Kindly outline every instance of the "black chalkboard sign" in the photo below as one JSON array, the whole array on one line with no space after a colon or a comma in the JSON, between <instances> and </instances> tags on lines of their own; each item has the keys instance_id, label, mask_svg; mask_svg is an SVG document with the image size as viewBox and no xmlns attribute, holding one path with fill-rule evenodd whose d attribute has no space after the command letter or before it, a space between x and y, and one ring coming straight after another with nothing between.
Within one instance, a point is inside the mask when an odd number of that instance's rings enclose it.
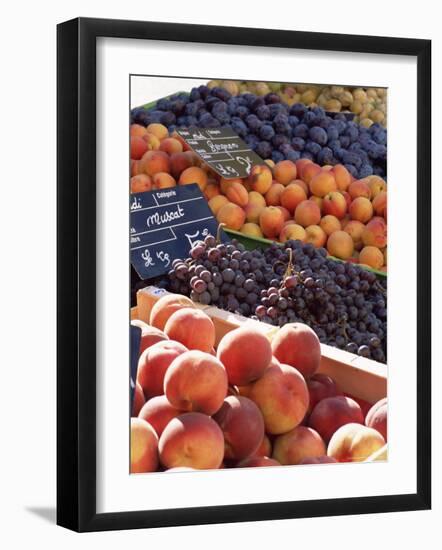
<instances>
[{"instance_id":1,"label":"black chalkboard sign","mask_svg":"<svg viewBox=\"0 0 442 550\"><path fill-rule=\"evenodd\" d=\"M191 184L141 193L131 194L130 199L130 245L131 263L138 274L143 280L152 278L163 274L170 270L174 259L187 257L190 250L195 242L203 239L209 234L216 236L218 224L197 184ZM222 240L228 240L224 232L222 232Z\"/></svg>"},{"instance_id":2,"label":"black chalkboard sign","mask_svg":"<svg viewBox=\"0 0 442 550\"><path fill-rule=\"evenodd\" d=\"M135 387L137 376L137 371L141 337L141 328L137 326L131 324L130 327L130 411L134 410L133 409L133 401L134 397Z\"/></svg>"},{"instance_id":3,"label":"black chalkboard sign","mask_svg":"<svg viewBox=\"0 0 442 550\"><path fill-rule=\"evenodd\" d=\"M265 163L255 152L253 152L246 144L230 127L207 129L192 127L187 129L177 128L178 133L198 156L222 177L226 179L239 178L246 178L249 174L252 166Z\"/></svg>"}]
</instances>

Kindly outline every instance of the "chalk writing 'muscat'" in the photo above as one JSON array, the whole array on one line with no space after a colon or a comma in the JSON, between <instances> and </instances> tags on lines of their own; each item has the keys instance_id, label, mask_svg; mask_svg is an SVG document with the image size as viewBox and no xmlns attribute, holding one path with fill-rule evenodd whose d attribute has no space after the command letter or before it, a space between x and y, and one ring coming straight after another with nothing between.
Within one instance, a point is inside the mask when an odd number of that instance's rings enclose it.
<instances>
[{"instance_id":1,"label":"chalk writing 'muscat'","mask_svg":"<svg viewBox=\"0 0 442 550\"><path fill-rule=\"evenodd\" d=\"M161 225L173 221L177 220L185 216L185 213L180 204L174 210L166 211L162 213L156 212L154 214L150 215L146 218L146 224L148 228L155 226Z\"/></svg>"},{"instance_id":2,"label":"chalk writing 'muscat'","mask_svg":"<svg viewBox=\"0 0 442 550\"><path fill-rule=\"evenodd\" d=\"M220 144L216 144L211 141L207 140L207 146L209 147L212 152L217 152L224 151L237 150L238 148L238 144L236 143Z\"/></svg>"}]
</instances>

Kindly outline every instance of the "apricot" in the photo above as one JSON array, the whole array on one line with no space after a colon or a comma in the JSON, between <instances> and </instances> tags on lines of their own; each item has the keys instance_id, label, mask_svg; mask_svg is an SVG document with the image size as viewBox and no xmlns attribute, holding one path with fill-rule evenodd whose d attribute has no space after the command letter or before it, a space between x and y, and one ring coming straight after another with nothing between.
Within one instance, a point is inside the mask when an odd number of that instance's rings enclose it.
<instances>
[{"instance_id":1,"label":"apricot","mask_svg":"<svg viewBox=\"0 0 442 550\"><path fill-rule=\"evenodd\" d=\"M316 404L309 418L308 425L317 431L326 443L328 443L333 434L342 426L349 423L355 423L364 424L364 418L360 406L351 398L344 396L334 396L323 399Z\"/></svg>"},{"instance_id":2,"label":"apricot","mask_svg":"<svg viewBox=\"0 0 442 550\"><path fill-rule=\"evenodd\" d=\"M251 205L265 207L266 205L265 199L264 196L259 193L255 191L250 191L248 194L248 205Z\"/></svg>"},{"instance_id":3,"label":"apricot","mask_svg":"<svg viewBox=\"0 0 442 550\"><path fill-rule=\"evenodd\" d=\"M137 137L141 137L147 133L147 131L145 127L141 125L137 124L131 124L130 127L130 136Z\"/></svg>"},{"instance_id":4,"label":"apricot","mask_svg":"<svg viewBox=\"0 0 442 550\"><path fill-rule=\"evenodd\" d=\"M216 469L221 466L224 454L224 440L222 431L214 420L205 414L194 412L190 412L181 415L171 420L164 430L159 440L159 454L161 463L165 468L188 467L196 469Z\"/></svg>"},{"instance_id":5,"label":"apricot","mask_svg":"<svg viewBox=\"0 0 442 550\"><path fill-rule=\"evenodd\" d=\"M337 389L336 384L333 379L329 376L325 374L321 373L317 373L311 377L307 381L307 385L309 392L309 406L308 413L310 414L318 402L328 397L332 397L337 395Z\"/></svg>"},{"instance_id":6,"label":"apricot","mask_svg":"<svg viewBox=\"0 0 442 550\"><path fill-rule=\"evenodd\" d=\"M337 217L329 214L322 217L319 225L325 233L328 236L334 232L340 230L341 230L341 223Z\"/></svg>"},{"instance_id":7,"label":"apricot","mask_svg":"<svg viewBox=\"0 0 442 550\"><path fill-rule=\"evenodd\" d=\"M145 398L149 399L151 397L163 394L164 377L167 370L173 360L184 352L188 351L186 347L178 342L166 340L157 343L145 350L140 356L138 361L137 382L141 385Z\"/></svg>"},{"instance_id":8,"label":"apricot","mask_svg":"<svg viewBox=\"0 0 442 550\"><path fill-rule=\"evenodd\" d=\"M360 263L371 267L375 269L380 269L384 264L384 257L382 252L377 247L373 246L366 246L360 251L359 258Z\"/></svg>"},{"instance_id":9,"label":"apricot","mask_svg":"<svg viewBox=\"0 0 442 550\"><path fill-rule=\"evenodd\" d=\"M306 240L305 242L313 244L317 248L323 247L327 240L327 236L323 229L318 225L310 225L305 229L306 233Z\"/></svg>"},{"instance_id":10,"label":"apricot","mask_svg":"<svg viewBox=\"0 0 442 550\"><path fill-rule=\"evenodd\" d=\"M367 180L369 188L370 188L372 200L373 199L380 193L383 192L387 193L387 185L385 181L380 177L376 175L372 175L365 178Z\"/></svg>"},{"instance_id":11,"label":"apricot","mask_svg":"<svg viewBox=\"0 0 442 550\"><path fill-rule=\"evenodd\" d=\"M319 197L323 197L329 193L337 190L337 186L335 178L333 172L327 171L322 170L312 177L309 184L310 190L312 194Z\"/></svg>"},{"instance_id":12,"label":"apricot","mask_svg":"<svg viewBox=\"0 0 442 550\"><path fill-rule=\"evenodd\" d=\"M254 454L260 446L264 436L264 421L260 411L255 403L247 397L237 396L228 396L219 410L213 417L220 427L224 436L225 447L224 458L226 459L241 460Z\"/></svg>"},{"instance_id":13,"label":"apricot","mask_svg":"<svg viewBox=\"0 0 442 550\"><path fill-rule=\"evenodd\" d=\"M349 185L348 190L350 196L352 200L353 200L359 197L364 197L370 200L371 196L371 192L369 187L366 181L362 180L355 180Z\"/></svg>"},{"instance_id":14,"label":"apricot","mask_svg":"<svg viewBox=\"0 0 442 550\"><path fill-rule=\"evenodd\" d=\"M321 351L319 339L314 331L309 327L302 323L289 323L282 326L272 339L272 351L276 359L282 363L290 365L296 368L303 376L307 378L313 375L319 369L321 357Z\"/></svg>"},{"instance_id":15,"label":"apricot","mask_svg":"<svg viewBox=\"0 0 442 550\"><path fill-rule=\"evenodd\" d=\"M373 207L369 199L365 197L358 197L352 201L349 208L349 212L352 219L359 221L363 223L367 223L371 219L373 215Z\"/></svg>"},{"instance_id":16,"label":"apricot","mask_svg":"<svg viewBox=\"0 0 442 550\"><path fill-rule=\"evenodd\" d=\"M249 222L247 223L246 223L240 228L240 232L247 236L261 238L263 237L263 234L259 225L255 223Z\"/></svg>"},{"instance_id":17,"label":"apricot","mask_svg":"<svg viewBox=\"0 0 442 550\"><path fill-rule=\"evenodd\" d=\"M386 208L387 204L387 195L386 191L380 191L374 198L372 201L373 210L377 216L383 216L384 210Z\"/></svg>"},{"instance_id":18,"label":"apricot","mask_svg":"<svg viewBox=\"0 0 442 550\"><path fill-rule=\"evenodd\" d=\"M165 395L158 395L148 400L143 406L139 412L138 417L148 422L154 429L158 437L160 437L168 423L174 418L184 413L172 406Z\"/></svg>"},{"instance_id":19,"label":"apricot","mask_svg":"<svg viewBox=\"0 0 442 550\"><path fill-rule=\"evenodd\" d=\"M302 173L303 169L307 164L311 164L313 163L312 160L304 158L300 158L302 159L298 159L295 163L297 169L297 173L298 177L302 179Z\"/></svg>"},{"instance_id":20,"label":"apricot","mask_svg":"<svg viewBox=\"0 0 442 550\"><path fill-rule=\"evenodd\" d=\"M170 173L170 165L169 156L163 151L152 150L146 152L141 159L141 164L144 172L151 176L159 172L163 172Z\"/></svg>"},{"instance_id":21,"label":"apricot","mask_svg":"<svg viewBox=\"0 0 442 550\"><path fill-rule=\"evenodd\" d=\"M186 296L178 294L166 294L157 301L152 308L150 314L149 323L152 327L156 327L158 329L163 330L169 317L176 311L185 307L195 307L194 303Z\"/></svg>"},{"instance_id":22,"label":"apricot","mask_svg":"<svg viewBox=\"0 0 442 550\"><path fill-rule=\"evenodd\" d=\"M135 417L138 416L139 412L143 406L145 402L145 399L141 385L137 382L136 381L134 392L131 417Z\"/></svg>"},{"instance_id":23,"label":"apricot","mask_svg":"<svg viewBox=\"0 0 442 550\"><path fill-rule=\"evenodd\" d=\"M130 162L130 176L132 177L144 173L142 168L141 161L131 159Z\"/></svg>"},{"instance_id":24,"label":"apricot","mask_svg":"<svg viewBox=\"0 0 442 550\"><path fill-rule=\"evenodd\" d=\"M186 307L174 312L168 319L163 330L170 339L181 343L190 350L199 350L203 352L210 353L215 343L215 329L212 319L202 311L193 307Z\"/></svg>"},{"instance_id":25,"label":"apricot","mask_svg":"<svg viewBox=\"0 0 442 550\"><path fill-rule=\"evenodd\" d=\"M376 430L356 423L348 423L339 428L332 436L328 445L327 451L327 455L333 457L339 462L360 462L365 460L378 450L385 446L385 441L381 434Z\"/></svg>"},{"instance_id":26,"label":"apricot","mask_svg":"<svg viewBox=\"0 0 442 550\"><path fill-rule=\"evenodd\" d=\"M156 136L160 141L168 137L169 135L168 129L164 125L157 123L152 123L147 126L146 131Z\"/></svg>"},{"instance_id":27,"label":"apricot","mask_svg":"<svg viewBox=\"0 0 442 550\"><path fill-rule=\"evenodd\" d=\"M244 207L248 204L249 198L248 193L242 183L233 183L227 188L226 195L229 201L239 206Z\"/></svg>"},{"instance_id":28,"label":"apricot","mask_svg":"<svg viewBox=\"0 0 442 550\"><path fill-rule=\"evenodd\" d=\"M141 137L145 141L147 148L148 151L157 150L160 148L160 140L154 135L150 133L147 133Z\"/></svg>"},{"instance_id":29,"label":"apricot","mask_svg":"<svg viewBox=\"0 0 442 550\"><path fill-rule=\"evenodd\" d=\"M311 225L315 225L319 224L321 217L321 212L319 206L314 202L310 200L305 200L298 204L295 210L294 219L296 223L304 227Z\"/></svg>"},{"instance_id":30,"label":"apricot","mask_svg":"<svg viewBox=\"0 0 442 550\"><path fill-rule=\"evenodd\" d=\"M221 177L219 182L220 186L221 193L225 195L227 192L227 190L232 184L237 183L242 185L243 181L241 178L237 178L227 179Z\"/></svg>"},{"instance_id":31,"label":"apricot","mask_svg":"<svg viewBox=\"0 0 442 550\"><path fill-rule=\"evenodd\" d=\"M245 221L245 213L243 209L239 206L231 202L227 202L226 204L221 206L218 211L216 216L218 223L224 223L227 228L238 231L241 228Z\"/></svg>"},{"instance_id":32,"label":"apricot","mask_svg":"<svg viewBox=\"0 0 442 550\"><path fill-rule=\"evenodd\" d=\"M220 196L220 189L217 183L208 183L204 190L204 195L207 201L209 201L216 196Z\"/></svg>"},{"instance_id":33,"label":"apricot","mask_svg":"<svg viewBox=\"0 0 442 550\"><path fill-rule=\"evenodd\" d=\"M282 212L284 220L284 224L285 223L288 221L292 222L293 221L291 217L291 215L287 208L284 207L280 205L279 206L275 206Z\"/></svg>"},{"instance_id":34,"label":"apricot","mask_svg":"<svg viewBox=\"0 0 442 550\"><path fill-rule=\"evenodd\" d=\"M273 182L271 186L265 195L266 204L269 206L277 206L281 204L281 195L285 188L283 184Z\"/></svg>"},{"instance_id":35,"label":"apricot","mask_svg":"<svg viewBox=\"0 0 442 550\"><path fill-rule=\"evenodd\" d=\"M362 233L361 239L364 245L369 246L374 246L380 248L384 248L387 243L387 225L383 218L378 217L374 217L367 223Z\"/></svg>"},{"instance_id":36,"label":"apricot","mask_svg":"<svg viewBox=\"0 0 442 550\"><path fill-rule=\"evenodd\" d=\"M270 188L272 184L272 174L271 170L268 165L256 165L252 167L248 179L249 184L251 190L259 193L265 195Z\"/></svg>"},{"instance_id":37,"label":"apricot","mask_svg":"<svg viewBox=\"0 0 442 550\"><path fill-rule=\"evenodd\" d=\"M301 170L300 178L307 184L310 185L311 179L320 173L321 173L321 167L318 165L312 162L310 162L305 165Z\"/></svg>"},{"instance_id":38,"label":"apricot","mask_svg":"<svg viewBox=\"0 0 442 550\"><path fill-rule=\"evenodd\" d=\"M174 178L169 174L165 172L157 172L152 178L155 190L156 189L160 189L174 187L176 186L176 182Z\"/></svg>"},{"instance_id":39,"label":"apricot","mask_svg":"<svg viewBox=\"0 0 442 550\"><path fill-rule=\"evenodd\" d=\"M322 216L322 212L323 198L321 197L319 197L312 195L308 199L316 204L317 204L320 210Z\"/></svg>"},{"instance_id":40,"label":"apricot","mask_svg":"<svg viewBox=\"0 0 442 550\"><path fill-rule=\"evenodd\" d=\"M293 367L284 364L269 366L262 375L253 385L249 396L258 406L263 416L265 425L265 431L270 434L280 434L288 432L301 423L307 410L309 397L305 381L301 373Z\"/></svg>"},{"instance_id":41,"label":"apricot","mask_svg":"<svg viewBox=\"0 0 442 550\"><path fill-rule=\"evenodd\" d=\"M298 426L290 431L277 437L274 442L272 457L283 465L294 465L298 464L304 459L310 457L318 457L326 454L326 446L320 435L316 431L311 428L303 426Z\"/></svg>"},{"instance_id":42,"label":"apricot","mask_svg":"<svg viewBox=\"0 0 442 550\"><path fill-rule=\"evenodd\" d=\"M285 242L288 240L299 240L306 243L307 235L306 230L300 225L293 222L288 224L283 227L279 236L279 242Z\"/></svg>"},{"instance_id":43,"label":"apricot","mask_svg":"<svg viewBox=\"0 0 442 550\"><path fill-rule=\"evenodd\" d=\"M207 184L207 174L200 168L196 166L192 166L184 170L181 174L178 180L178 185L194 184L196 183L203 192Z\"/></svg>"},{"instance_id":44,"label":"apricot","mask_svg":"<svg viewBox=\"0 0 442 550\"><path fill-rule=\"evenodd\" d=\"M176 357L167 369L164 379L164 392L171 405L180 410L187 411L200 412L211 415L219 410L227 393L227 374L223 365L215 356L194 349L183 353Z\"/></svg>"},{"instance_id":45,"label":"apricot","mask_svg":"<svg viewBox=\"0 0 442 550\"><path fill-rule=\"evenodd\" d=\"M191 160L189 156L185 153L181 152L182 153L175 153L170 156L170 172L175 179L178 179L181 173L185 170L193 165Z\"/></svg>"},{"instance_id":46,"label":"apricot","mask_svg":"<svg viewBox=\"0 0 442 550\"><path fill-rule=\"evenodd\" d=\"M296 179L297 175L297 171L296 164L289 160L283 160L275 164L273 171L273 175L277 182L281 183L285 186L289 184L292 180Z\"/></svg>"},{"instance_id":47,"label":"apricot","mask_svg":"<svg viewBox=\"0 0 442 550\"><path fill-rule=\"evenodd\" d=\"M140 160L144 154L148 149L146 142L141 137L137 136L131 136L130 141L130 158L136 160Z\"/></svg>"},{"instance_id":48,"label":"apricot","mask_svg":"<svg viewBox=\"0 0 442 550\"><path fill-rule=\"evenodd\" d=\"M166 138L161 141L159 148L160 150L165 152L169 154L170 155L174 153L178 153L183 152L183 147L181 143L181 142L174 138Z\"/></svg>"},{"instance_id":49,"label":"apricot","mask_svg":"<svg viewBox=\"0 0 442 550\"><path fill-rule=\"evenodd\" d=\"M130 451L130 473L137 473L153 472L157 470L158 466L158 437L151 425L144 420L137 418L131 418Z\"/></svg>"},{"instance_id":50,"label":"apricot","mask_svg":"<svg viewBox=\"0 0 442 550\"><path fill-rule=\"evenodd\" d=\"M213 214L216 216L221 207L229 203L228 199L224 196L222 195L218 195L208 200L208 204Z\"/></svg>"},{"instance_id":51,"label":"apricot","mask_svg":"<svg viewBox=\"0 0 442 550\"><path fill-rule=\"evenodd\" d=\"M359 250L363 246L362 239L362 234L365 228L365 226L363 223L356 220L350 220L345 226L344 231L352 237L355 249Z\"/></svg>"},{"instance_id":52,"label":"apricot","mask_svg":"<svg viewBox=\"0 0 442 550\"><path fill-rule=\"evenodd\" d=\"M330 235L327 241L327 250L330 255L345 260L349 259L352 255L354 250L354 245L352 237L346 232L341 230L335 232Z\"/></svg>"},{"instance_id":53,"label":"apricot","mask_svg":"<svg viewBox=\"0 0 442 550\"><path fill-rule=\"evenodd\" d=\"M266 207L261 205L255 204L251 204L249 203L244 209L245 214L247 222L250 222L254 224L258 224L259 222L259 217L262 211L262 210Z\"/></svg>"},{"instance_id":54,"label":"apricot","mask_svg":"<svg viewBox=\"0 0 442 550\"><path fill-rule=\"evenodd\" d=\"M303 188L299 185L294 183L290 183L285 187L280 196L280 202L282 206L286 208L289 212L293 214L295 210L299 203L307 199L307 195Z\"/></svg>"},{"instance_id":55,"label":"apricot","mask_svg":"<svg viewBox=\"0 0 442 550\"><path fill-rule=\"evenodd\" d=\"M300 179L296 179L289 183L290 186L291 184L300 186L304 191L306 195L306 197L308 197L309 191L309 186L302 180Z\"/></svg>"},{"instance_id":56,"label":"apricot","mask_svg":"<svg viewBox=\"0 0 442 550\"><path fill-rule=\"evenodd\" d=\"M246 385L260 377L269 365L272 358L272 347L266 335L255 328L241 327L227 333L221 340L218 346L217 352L217 356L224 366L227 372L229 383L232 384L242 386Z\"/></svg>"},{"instance_id":57,"label":"apricot","mask_svg":"<svg viewBox=\"0 0 442 550\"><path fill-rule=\"evenodd\" d=\"M387 443L387 420L388 416L387 412L387 398L384 398L375 403L370 409L367 414L365 420L365 425L378 431L383 437Z\"/></svg>"},{"instance_id":58,"label":"apricot","mask_svg":"<svg viewBox=\"0 0 442 550\"><path fill-rule=\"evenodd\" d=\"M152 180L149 175L143 174L139 174L131 177L130 183L131 193L136 193L150 191L152 188Z\"/></svg>"},{"instance_id":59,"label":"apricot","mask_svg":"<svg viewBox=\"0 0 442 550\"><path fill-rule=\"evenodd\" d=\"M333 171L338 190L341 191L347 191L348 188L351 182L351 175L345 166L339 164L333 167Z\"/></svg>"},{"instance_id":60,"label":"apricot","mask_svg":"<svg viewBox=\"0 0 442 550\"><path fill-rule=\"evenodd\" d=\"M244 460L237 464L237 467L257 467L278 466L282 465L278 461L272 458L265 456L252 456Z\"/></svg>"},{"instance_id":61,"label":"apricot","mask_svg":"<svg viewBox=\"0 0 442 550\"><path fill-rule=\"evenodd\" d=\"M333 215L339 219L342 219L345 215L347 211L347 202L343 194L339 191L335 191L327 194L324 196L322 204L322 212L326 215Z\"/></svg>"},{"instance_id":62,"label":"apricot","mask_svg":"<svg viewBox=\"0 0 442 550\"><path fill-rule=\"evenodd\" d=\"M282 212L277 207L273 206L268 206L263 209L260 214L259 219L259 224L264 235L269 238L275 238L280 234L283 227L284 221L284 217Z\"/></svg>"}]
</instances>

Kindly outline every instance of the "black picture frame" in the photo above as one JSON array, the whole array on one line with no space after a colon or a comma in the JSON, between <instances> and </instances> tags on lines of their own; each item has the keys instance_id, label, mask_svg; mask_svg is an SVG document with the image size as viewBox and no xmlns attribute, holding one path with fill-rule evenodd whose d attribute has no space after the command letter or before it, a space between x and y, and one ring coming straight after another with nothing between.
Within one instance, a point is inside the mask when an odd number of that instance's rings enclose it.
<instances>
[{"instance_id":1,"label":"black picture frame","mask_svg":"<svg viewBox=\"0 0 442 550\"><path fill-rule=\"evenodd\" d=\"M58 25L57 32L57 119L58 197L57 288L57 524L76 531L91 531L278 519L418 510L430 509L431 500L431 260L431 40L348 35L150 22L78 18ZM417 183L420 191L417 196L417 358L417 493L368 497L218 506L97 514L96 509L96 266L96 41L97 37L107 37L318 50L415 56L417 61Z\"/></svg>"}]
</instances>

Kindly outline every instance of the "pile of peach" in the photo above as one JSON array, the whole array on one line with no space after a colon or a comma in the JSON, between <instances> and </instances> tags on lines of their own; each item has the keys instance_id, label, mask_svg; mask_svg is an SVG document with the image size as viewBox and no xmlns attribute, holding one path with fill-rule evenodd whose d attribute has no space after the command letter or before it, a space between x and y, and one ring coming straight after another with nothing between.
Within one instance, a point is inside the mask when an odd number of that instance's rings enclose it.
<instances>
[{"instance_id":1,"label":"pile of peach","mask_svg":"<svg viewBox=\"0 0 442 550\"><path fill-rule=\"evenodd\" d=\"M225 334L215 352L215 328L212 320L186 297L178 295L168 295L161 298L152 309L149 325L140 321L131 321L142 330L137 380L131 422L131 443L130 466L132 473L185 470L365 461L386 447L386 400L382 400L368 410L368 404L338 393L335 383L330 377L317 373L321 357L320 344L314 332L308 326L298 323L285 325L270 342L265 334L254 328L241 327Z\"/></svg>"}]
</instances>

